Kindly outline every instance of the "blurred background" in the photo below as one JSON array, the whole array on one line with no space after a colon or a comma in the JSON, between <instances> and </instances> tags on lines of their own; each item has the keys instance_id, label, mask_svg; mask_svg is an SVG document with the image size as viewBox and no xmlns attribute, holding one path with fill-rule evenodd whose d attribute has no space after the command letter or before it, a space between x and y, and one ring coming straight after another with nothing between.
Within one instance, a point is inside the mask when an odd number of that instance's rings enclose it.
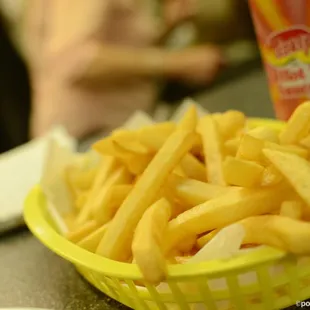
<instances>
[{"instance_id":1,"label":"blurred background","mask_svg":"<svg viewBox=\"0 0 310 310\"><path fill-rule=\"evenodd\" d=\"M118 126L136 109L142 109L152 113L174 107L187 96L199 97L243 74L247 74L253 69L261 66L259 53L246 0L40 0L0 0L0 54L1 58L0 109L0 152L4 152L33 138L43 135L52 127L59 124L65 126L71 134L82 140L91 135L101 132L107 132Z\"/></svg>"}]
</instances>

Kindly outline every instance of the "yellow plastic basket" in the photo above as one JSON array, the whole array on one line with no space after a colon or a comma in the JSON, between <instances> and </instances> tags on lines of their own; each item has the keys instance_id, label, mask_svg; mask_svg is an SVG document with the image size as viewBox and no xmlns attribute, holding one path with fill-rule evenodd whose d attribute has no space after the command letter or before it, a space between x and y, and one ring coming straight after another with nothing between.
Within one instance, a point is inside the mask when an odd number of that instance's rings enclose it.
<instances>
[{"instance_id":1,"label":"yellow plastic basket","mask_svg":"<svg viewBox=\"0 0 310 310\"><path fill-rule=\"evenodd\" d=\"M310 258L301 258L267 247L261 247L247 253L225 261L211 261L199 264L177 265L169 266L167 284L159 288L145 283L145 287L134 285L138 282L143 284L143 278L136 265L122 263L106 259L82 249L67 240L58 233L46 207L46 198L38 185L29 194L25 202L24 215L26 223L35 236L50 249L75 265L80 273L92 284L107 295L130 307L138 310L151 309L209 310L222 309L253 310L257 309L266 310L283 308L310 297ZM275 128L281 129L282 123L257 119L250 121L251 127L263 124L269 124Z\"/></svg>"}]
</instances>

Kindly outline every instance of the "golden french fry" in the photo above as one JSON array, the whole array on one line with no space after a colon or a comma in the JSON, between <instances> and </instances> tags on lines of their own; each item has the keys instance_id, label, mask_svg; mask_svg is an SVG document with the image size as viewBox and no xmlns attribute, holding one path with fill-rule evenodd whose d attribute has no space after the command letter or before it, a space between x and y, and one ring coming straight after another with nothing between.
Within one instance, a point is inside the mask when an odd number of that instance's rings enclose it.
<instances>
[{"instance_id":1,"label":"golden french fry","mask_svg":"<svg viewBox=\"0 0 310 310\"><path fill-rule=\"evenodd\" d=\"M69 231L74 231L72 230L76 229L75 221L77 214L76 210L74 210L74 211L67 214L63 216L63 219Z\"/></svg>"},{"instance_id":2,"label":"golden french fry","mask_svg":"<svg viewBox=\"0 0 310 310\"><path fill-rule=\"evenodd\" d=\"M108 178L111 174L119 165L118 161L114 158L110 156L104 156L102 159L100 166L95 178L94 183L90 191L87 201L85 205L81 210L76 220L76 225L80 225L84 223L91 218L91 214L94 202L94 201L101 190L101 189Z\"/></svg>"},{"instance_id":3,"label":"golden french fry","mask_svg":"<svg viewBox=\"0 0 310 310\"><path fill-rule=\"evenodd\" d=\"M296 155L272 150L264 149L263 152L268 159L285 178L304 201L306 204L308 209L310 209L310 163L306 160Z\"/></svg>"},{"instance_id":4,"label":"golden french fry","mask_svg":"<svg viewBox=\"0 0 310 310\"><path fill-rule=\"evenodd\" d=\"M224 175L226 183L231 185L243 187L252 187L260 185L264 169L265 168L257 163L245 160L232 157L228 156L225 160L223 166Z\"/></svg>"},{"instance_id":5,"label":"golden french fry","mask_svg":"<svg viewBox=\"0 0 310 310\"><path fill-rule=\"evenodd\" d=\"M106 190L105 195L102 196L101 207L95 212L94 216L98 222L104 224L110 221L113 217L120 206L133 188L133 185L127 184L124 184L120 185L111 185L111 187L107 187Z\"/></svg>"},{"instance_id":6,"label":"golden french fry","mask_svg":"<svg viewBox=\"0 0 310 310\"><path fill-rule=\"evenodd\" d=\"M89 191L82 191L84 192L79 192L75 200L75 204L74 204L77 209L80 210L84 207L87 202L89 195Z\"/></svg>"},{"instance_id":7,"label":"golden french fry","mask_svg":"<svg viewBox=\"0 0 310 310\"><path fill-rule=\"evenodd\" d=\"M299 201L283 201L281 205L280 211L280 215L283 216L289 217L293 219L300 220L302 219L303 204Z\"/></svg>"},{"instance_id":8,"label":"golden french fry","mask_svg":"<svg viewBox=\"0 0 310 310\"><path fill-rule=\"evenodd\" d=\"M273 143L267 142L265 142L264 147L265 148L273 150L275 150L287 153L295 154L306 159L308 158L309 152L309 151L301 147L294 145L281 145Z\"/></svg>"},{"instance_id":9,"label":"golden french fry","mask_svg":"<svg viewBox=\"0 0 310 310\"><path fill-rule=\"evenodd\" d=\"M309 237L310 233L310 225L309 223L287 217L275 215L265 215L261 216L249 217L239 222L245 227L246 234L244 239L244 243L255 244L261 244L275 247L288 252L299 255L310 255L310 249Z\"/></svg>"},{"instance_id":10,"label":"golden french fry","mask_svg":"<svg viewBox=\"0 0 310 310\"><path fill-rule=\"evenodd\" d=\"M205 159L207 179L209 183L221 185L225 185L225 179L224 179L222 163L223 157L223 149L221 137L218 129L217 124L214 120L211 115L207 115L201 119L198 128L198 132L201 136L203 144L204 155Z\"/></svg>"},{"instance_id":11,"label":"golden french fry","mask_svg":"<svg viewBox=\"0 0 310 310\"><path fill-rule=\"evenodd\" d=\"M98 224L96 221L92 220L90 220L75 230L74 231L70 231L67 235L67 239L74 243L76 243L83 239L84 238L98 228Z\"/></svg>"},{"instance_id":12,"label":"golden french fry","mask_svg":"<svg viewBox=\"0 0 310 310\"><path fill-rule=\"evenodd\" d=\"M115 151L122 156L124 155L135 154L145 155L150 153L149 149L138 141L139 140L129 140L123 141L120 139L115 138L112 142L114 147Z\"/></svg>"},{"instance_id":13,"label":"golden french fry","mask_svg":"<svg viewBox=\"0 0 310 310\"><path fill-rule=\"evenodd\" d=\"M265 126L258 126L260 127L256 127L248 131L247 134L255 138L270 142L277 143L279 142L278 131L273 128Z\"/></svg>"},{"instance_id":14,"label":"golden french fry","mask_svg":"<svg viewBox=\"0 0 310 310\"><path fill-rule=\"evenodd\" d=\"M132 153L125 149L120 145L116 142L114 142L114 147L116 152L119 159L128 169L132 174L137 175L141 174L145 169L148 165L152 159L153 156L150 154L138 154Z\"/></svg>"},{"instance_id":15,"label":"golden french fry","mask_svg":"<svg viewBox=\"0 0 310 310\"><path fill-rule=\"evenodd\" d=\"M186 177L186 175L183 169L182 169L181 165L178 165L173 171L173 173L181 177Z\"/></svg>"},{"instance_id":16,"label":"golden french fry","mask_svg":"<svg viewBox=\"0 0 310 310\"><path fill-rule=\"evenodd\" d=\"M143 128L138 131L138 140L144 145L150 149L151 151L156 152L161 148L169 136L174 132L176 128L176 124L171 122L164 122L166 123L161 123L146 127Z\"/></svg>"},{"instance_id":17,"label":"golden french fry","mask_svg":"<svg viewBox=\"0 0 310 310\"><path fill-rule=\"evenodd\" d=\"M134 258L146 281L150 283L157 284L166 278L166 260L161 247L164 236L165 230L171 215L171 208L170 204L166 199L162 198L151 206L149 208L143 215L137 226L134 236L132 246L132 251Z\"/></svg>"},{"instance_id":18,"label":"golden french fry","mask_svg":"<svg viewBox=\"0 0 310 310\"><path fill-rule=\"evenodd\" d=\"M229 110L222 114L215 114L214 118L218 125L219 131L223 138L226 139L230 138L235 136L237 132L245 127L246 122L246 118L244 114L242 112L234 110Z\"/></svg>"},{"instance_id":19,"label":"golden french fry","mask_svg":"<svg viewBox=\"0 0 310 310\"><path fill-rule=\"evenodd\" d=\"M132 176L125 167L119 167L111 174L104 184L96 197L93 201L92 210L92 215L96 218L101 218L101 213L109 212L109 205L105 205L104 202L107 198L107 195L109 195L109 190L112 186L117 185L126 185L130 184L133 178Z\"/></svg>"},{"instance_id":20,"label":"golden french fry","mask_svg":"<svg viewBox=\"0 0 310 310\"><path fill-rule=\"evenodd\" d=\"M261 182L261 186L271 186L275 185L279 183L283 180L283 177L273 165L270 165L265 168L263 173Z\"/></svg>"},{"instance_id":21,"label":"golden french fry","mask_svg":"<svg viewBox=\"0 0 310 310\"><path fill-rule=\"evenodd\" d=\"M226 187L203 182L191 179L181 178L171 175L168 181L169 183L169 189L173 195L177 197L178 201L180 201L188 207L192 207L205 202L209 200L226 194L232 190L236 189L232 187Z\"/></svg>"},{"instance_id":22,"label":"golden french fry","mask_svg":"<svg viewBox=\"0 0 310 310\"><path fill-rule=\"evenodd\" d=\"M190 131L195 131L197 126L198 118L197 110L194 104L192 105L190 105L186 112L184 116L180 121L178 125L179 128L183 130Z\"/></svg>"},{"instance_id":23,"label":"golden french fry","mask_svg":"<svg viewBox=\"0 0 310 310\"><path fill-rule=\"evenodd\" d=\"M269 213L279 208L281 202L285 197L284 193L288 192L286 184L282 184L273 187L252 189L241 188L231 192L219 198L215 198L186 211L170 221L167 229L165 241L165 250L168 252L182 240L185 236L198 235L211 230L223 227L250 216Z\"/></svg>"},{"instance_id":24,"label":"golden french fry","mask_svg":"<svg viewBox=\"0 0 310 310\"><path fill-rule=\"evenodd\" d=\"M282 144L298 144L298 142L309 134L310 126L310 101L307 101L297 107L287 123L283 131L281 132L279 137Z\"/></svg>"},{"instance_id":25,"label":"golden french fry","mask_svg":"<svg viewBox=\"0 0 310 310\"><path fill-rule=\"evenodd\" d=\"M195 137L194 131L186 131L179 128L173 133L172 133L139 178L134 187L119 209L108 228L106 233L103 238L102 243L104 244L103 255L108 258L123 261L127 261L131 254L130 244L136 227L143 214L153 201L170 173L179 163L182 157L192 148Z\"/></svg>"},{"instance_id":26,"label":"golden french fry","mask_svg":"<svg viewBox=\"0 0 310 310\"><path fill-rule=\"evenodd\" d=\"M207 233L207 234L201 237L197 240L196 244L199 249L203 248L203 246L213 239L216 234L220 231L220 229L216 229L212 231Z\"/></svg>"},{"instance_id":27,"label":"golden french fry","mask_svg":"<svg viewBox=\"0 0 310 310\"><path fill-rule=\"evenodd\" d=\"M109 224L108 223L101 226L82 239L78 242L77 241L77 245L84 249L94 253L97 251L101 252L100 251L100 248L99 250L97 249L99 244L102 239L105 232Z\"/></svg>"},{"instance_id":28,"label":"golden french fry","mask_svg":"<svg viewBox=\"0 0 310 310\"><path fill-rule=\"evenodd\" d=\"M310 134L308 134L308 135L300 140L299 144L309 150L310 148Z\"/></svg>"},{"instance_id":29,"label":"golden french fry","mask_svg":"<svg viewBox=\"0 0 310 310\"><path fill-rule=\"evenodd\" d=\"M241 140L237 153L236 157L238 158L259 162L261 161L263 157L262 154L262 150L264 146L264 141L260 139L258 139L247 134L245 134L241 139Z\"/></svg>"},{"instance_id":30,"label":"golden french fry","mask_svg":"<svg viewBox=\"0 0 310 310\"><path fill-rule=\"evenodd\" d=\"M225 141L224 144L225 155L232 156L236 156L240 143L241 140L240 137L236 137L238 138L235 138Z\"/></svg>"},{"instance_id":31,"label":"golden french fry","mask_svg":"<svg viewBox=\"0 0 310 310\"><path fill-rule=\"evenodd\" d=\"M195 156L189 153L183 157L183 158L180 163L180 167L181 167L186 177L194 179L201 181L206 181L206 170L205 165L198 160Z\"/></svg>"}]
</instances>

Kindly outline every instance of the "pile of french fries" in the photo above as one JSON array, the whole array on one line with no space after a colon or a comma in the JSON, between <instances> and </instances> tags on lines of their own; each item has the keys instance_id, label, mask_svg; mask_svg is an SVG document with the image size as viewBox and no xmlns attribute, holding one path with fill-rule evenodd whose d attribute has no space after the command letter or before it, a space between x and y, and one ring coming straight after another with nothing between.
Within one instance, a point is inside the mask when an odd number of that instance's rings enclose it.
<instances>
[{"instance_id":1,"label":"pile of french fries","mask_svg":"<svg viewBox=\"0 0 310 310\"><path fill-rule=\"evenodd\" d=\"M242 225L245 232L243 247L266 245L300 255L310 255L310 165L309 161L310 141L310 101L300 105L281 131L266 126L251 128L244 114L238 111L231 110L224 113L209 114L199 118L195 106L191 106L179 122L154 123L137 130L117 129L109 136L95 143L92 148L101 155L99 165L89 165L78 162L67 167L66 178L75 206L75 212L66 219L70 231L66 237L80 247L110 259L139 265L146 282L157 284L167 278L167 265L181 262L183 257L191 257L212 240L222 228L235 223Z\"/></svg>"}]
</instances>

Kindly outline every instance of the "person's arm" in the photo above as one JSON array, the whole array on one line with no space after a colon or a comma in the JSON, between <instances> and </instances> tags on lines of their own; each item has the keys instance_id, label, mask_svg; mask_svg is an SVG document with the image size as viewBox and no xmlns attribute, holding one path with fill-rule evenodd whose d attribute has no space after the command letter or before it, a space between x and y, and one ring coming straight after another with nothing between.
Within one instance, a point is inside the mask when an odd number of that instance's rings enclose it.
<instances>
[{"instance_id":1,"label":"person's arm","mask_svg":"<svg viewBox=\"0 0 310 310\"><path fill-rule=\"evenodd\" d=\"M115 79L119 80L124 78L147 77L155 77L168 76L172 77L178 74L178 61L176 58L176 52L172 52L159 48L142 48L128 47L113 45L95 44L91 44L85 47L75 56L81 55L76 60L79 65L79 71L75 72L72 76L75 82L97 83L108 82Z\"/></svg>"}]
</instances>

